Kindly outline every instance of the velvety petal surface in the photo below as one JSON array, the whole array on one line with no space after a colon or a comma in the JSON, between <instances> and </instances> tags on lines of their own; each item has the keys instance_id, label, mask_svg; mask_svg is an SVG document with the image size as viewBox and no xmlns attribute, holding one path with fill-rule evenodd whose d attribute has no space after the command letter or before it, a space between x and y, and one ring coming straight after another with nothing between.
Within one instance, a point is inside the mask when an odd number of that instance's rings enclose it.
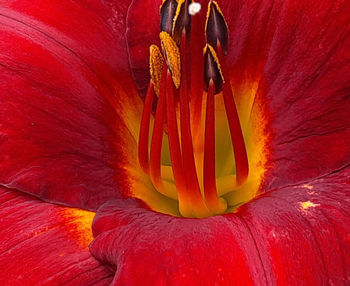
<instances>
[{"instance_id":1,"label":"velvety petal surface","mask_svg":"<svg viewBox=\"0 0 350 286\"><path fill-rule=\"evenodd\" d=\"M248 111L262 110L260 127L268 139L268 170L262 190L265 194L240 208L237 213L200 220L174 218L147 210L143 204L135 200L114 200L137 186L130 177L134 172L137 132L141 106L128 71L128 56L139 90L147 81L148 41L158 38L158 2L134 0L128 12L128 55L124 45L126 2L113 3L88 1L66 2L51 1L46 7L41 1L0 1L0 88L7 92L0 95L0 181L2 185L37 195L47 200L96 210L103 202L110 201L100 208L93 226L95 240L91 246L92 253L99 260L110 265L116 272L113 284L118 285L192 285L200 282L209 285L297 285L348 284L350 275L349 166L350 161L349 136L349 64L349 3L345 1L325 1L321 3L300 1L219 1L229 24L231 41L229 59L232 85L240 111L248 109L242 104L249 98Z\"/></svg>"},{"instance_id":2,"label":"velvety petal surface","mask_svg":"<svg viewBox=\"0 0 350 286\"><path fill-rule=\"evenodd\" d=\"M350 110L350 82L348 76L350 69L350 51L346 47L350 45L350 6L348 1L323 1L322 3L306 1L249 1L241 6L237 2L226 1L228 14L232 16L228 19L231 32L231 52L233 87L236 91L237 98L242 98L247 94L246 89L250 85L256 103L261 104L267 113L266 133L270 135L268 168L265 184L267 189L303 181L325 175L335 170L340 169L349 163L350 149L347 140L350 135L350 121L347 115ZM252 111L258 107L254 105Z\"/></svg>"},{"instance_id":3,"label":"velvety petal surface","mask_svg":"<svg viewBox=\"0 0 350 286\"><path fill-rule=\"evenodd\" d=\"M112 285L198 285L290 285L345 285L350 283L350 212L350 168L312 181L307 184L295 185L274 190L241 207L237 213L197 220L176 218L146 210L136 201L121 201L117 204L105 204L98 212L93 225L95 240L91 246L92 253L100 260L110 264L116 268L116 275Z\"/></svg>"},{"instance_id":4,"label":"velvety petal surface","mask_svg":"<svg viewBox=\"0 0 350 286\"><path fill-rule=\"evenodd\" d=\"M0 185L36 195L46 200L89 209L95 209L105 201L120 197L125 192L122 166L132 154L128 149L136 150L136 132L135 118L141 114L141 104L128 71L128 58L124 37L126 12L130 1L45 1L8 0L0 2Z\"/></svg>"},{"instance_id":5,"label":"velvety petal surface","mask_svg":"<svg viewBox=\"0 0 350 286\"><path fill-rule=\"evenodd\" d=\"M94 259L89 252L88 246L92 238L91 225L94 213L77 209L61 207L46 203L22 193L1 187L0 192L0 263L1 267L0 280L0 285L108 285L113 277L113 273Z\"/></svg>"}]
</instances>

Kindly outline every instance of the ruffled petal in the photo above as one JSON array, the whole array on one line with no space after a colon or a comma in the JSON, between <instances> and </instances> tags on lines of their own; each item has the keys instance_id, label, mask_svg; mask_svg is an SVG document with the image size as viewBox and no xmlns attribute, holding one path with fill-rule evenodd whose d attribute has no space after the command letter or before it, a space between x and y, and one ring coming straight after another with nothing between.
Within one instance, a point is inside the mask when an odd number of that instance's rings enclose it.
<instances>
[{"instance_id":1,"label":"ruffled petal","mask_svg":"<svg viewBox=\"0 0 350 286\"><path fill-rule=\"evenodd\" d=\"M2 1L0 5L0 97L0 184L12 188L35 195L48 201L90 209L95 209L105 201L120 198L122 193L128 192L126 187L124 165L133 155L137 147L135 137L138 132L136 123L141 115L142 107L129 73L127 56L124 37L126 9L129 1L120 1L117 6L113 1L54 1L35 3L31 1Z\"/></svg>"},{"instance_id":2,"label":"ruffled petal","mask_svg":"<svg viewBox=\"0 0 350 286\"><path fill-rule=\"evenodd\" d=\"M77 209L60 207L40 201L34 198L6 188L0 188L0 234L1 238L0 247L0 262L2 269L0 280L0 285L106 285L111 282L113 273L94 259L89 252L88 245L92 238L91 225L94 213Z\"/></svg>"},{"instance_id":3,"label":"ruffled petal","mask_svg":"<svg viewBox=\"0 0 350 286\"><path fill-rule=\"evenodd\" d=\"M290 285L344 285L349 283L350 267L350 242L349 238L350 220L350 168L341 172L328 175L303 185L296 185L274 190L247 204L240 208L237 213L198 220L176 218L146 210L136 201L122 201L118 204L107 204L101 207L96 216L93 225L95 239L91 246L91 250L94 256L104 263L108 263L116 268L116 274L112 285L198 285Z\"/></svg>"}]
</instances>

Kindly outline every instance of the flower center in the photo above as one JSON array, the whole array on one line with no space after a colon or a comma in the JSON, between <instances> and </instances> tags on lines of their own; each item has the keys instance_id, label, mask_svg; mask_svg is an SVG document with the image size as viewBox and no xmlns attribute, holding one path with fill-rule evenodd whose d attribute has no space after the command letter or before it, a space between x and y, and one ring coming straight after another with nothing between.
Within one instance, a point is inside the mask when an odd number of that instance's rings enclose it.
<instances>
[{"instance_id":1,"label":"flower center","mask_svg":"<svg viewBox=\"0 0 350 286\"><path fill-rule=\"evenodd\" d=\"M154 188L164 196L178 202L179 213L183 216L200 218L225 213L243 202L233 200L227 194L237 190L241 191L249 176L249 166L246 146L230 82L226 59L228 51L228 27L217 2L210 0L204 28L200 26L201 22L195 14L200 10L199 4L188 0L165 0L160 8L161 22L160 38L162 53L156 45L150 46L150 67L151 79L145 101L140 130L138 157L143 172L149 176ZM204 33L206 42L203 49L201 37ZM223 169L230 170L226 173Z\"/></svg>"}]
</instances>

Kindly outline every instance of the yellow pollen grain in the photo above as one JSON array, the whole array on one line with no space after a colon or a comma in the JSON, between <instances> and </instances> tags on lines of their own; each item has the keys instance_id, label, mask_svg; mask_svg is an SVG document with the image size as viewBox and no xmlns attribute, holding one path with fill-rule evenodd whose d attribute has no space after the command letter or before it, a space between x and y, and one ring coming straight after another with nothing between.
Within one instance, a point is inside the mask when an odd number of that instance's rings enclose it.
<instances>
[{"instance_id":1,"label":"yellow pollen grain","mask_svg":"<svg viewBox=\"0 0 350 286\"><path fill-rule=\"evenodd\" d=\"M209 44L205 44L207 45L205 46L203 54L205 54L209 48L209 51L213 57L218 69L223 82L224 83L225 83L225 79L224 79L221 67L219 60L219 59L216 52L215 53L215 49Z\"/></svg>"},{"instance_id":2,"label":"yellow pollen grain","mask_svg":"<svg viewBox=\"0 0 350 286\"><path fill-rule=\"evenodd\" d=\"M150 71L152 83L153 83L156 95L159 96L161 79L162 69L163 63L164 61L161 53L159 49L156 45L151 45L150 48Z\"/></svg>"},{"instance_id":3,"label":"yellow pollen grain","mask_svg":"<svg viewBox=\"0 0 350 286\"><path fill-rule=\"evenodd\" d=\"M299 202L300 207L304 210L307 210L308 208L315 207L319 206L319 204L315 204L310 201L306 201L304 202Z\"/></svg>"},{"instance_id":4,"label":"yellow pollen grain","mask_svg":"<svg viewBox=\"0 0 350 286\"><path fill-rule=\"evenodd\" d=\"M216 1L210 1L208 5L208 7L206 19L205 29L205 33L207 32L207 28L209 20L210 13L212 8L211 6L212 4L215 5L216 8L219 13L222 17L225 23L226 27L228 27L226 20L223 13L218 4Z\"/></svg>"},{"instance_id":5,"label":"yellow pollen grain","mask_svg":"<svg viewBox=\"0 0 350 286\"><path fill-rule=\"evenodd\" d=\"M165 32L161 32L160 34L160 38L162 45L163 51L164 51L168 66L170 70L174 84L175 84L176 88L179 88L181 80L181 70L180 53L178 48L175 42L169 34Z\"/></svg>"}]
</instances>

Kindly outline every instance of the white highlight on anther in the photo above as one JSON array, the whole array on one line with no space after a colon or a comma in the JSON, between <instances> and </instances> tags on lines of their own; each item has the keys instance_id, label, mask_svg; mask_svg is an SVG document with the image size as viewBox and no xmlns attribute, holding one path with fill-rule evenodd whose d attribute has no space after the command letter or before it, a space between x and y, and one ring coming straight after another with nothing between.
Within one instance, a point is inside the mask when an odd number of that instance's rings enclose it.
<instances>
[{"instance_id":1,"label":"white highlight on anther","mask_svg":"<svg viewBox=\"0 0 350 286\"><path fill-rule=\"evenodd\" d=\"M197 2L192 2L189 6L189 14L192 16L196 15L199 11L200 13L201 8L201 4Z\"/></svg>"}]
</instances>

